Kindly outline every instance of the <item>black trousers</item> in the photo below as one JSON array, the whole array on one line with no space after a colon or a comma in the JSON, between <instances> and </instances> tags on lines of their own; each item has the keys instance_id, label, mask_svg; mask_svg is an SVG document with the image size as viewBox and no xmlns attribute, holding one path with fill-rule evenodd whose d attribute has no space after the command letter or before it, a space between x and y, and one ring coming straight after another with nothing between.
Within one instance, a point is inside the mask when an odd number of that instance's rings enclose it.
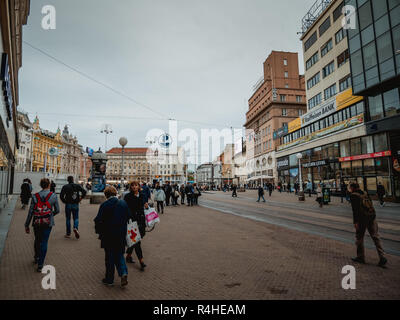
<instances>
[{"instance_id":1,"label":"black trousers","mask_svg":"<svg viewBox=\"0 0 400 320\"><path fill-rule=\"evenodd\" d=\"M157 201L157 212L159 213L164 211L164 202L162 201Z\"/></svg>"},{"instance_id":2,"label":"black trousers","mask_svg":"<svg viewBox=\"0 0 400 320\"><path fill-rule=\"evenodd\" d=\"M169 193L167 193L166 196L166 206L169 206L170 200L170 198L171 194Z\"/></svg>"},{"instance_id":3,"label":"black trousers","mask_svg":"<svg viewBox=\"0 0 400 320\"><path fill-rule=\"evenodd\" d=\"M184 204L185 202L185 195L183 192L181 195L181 204Z\"/></svg>"},{"instance_id":4,"label":"black trousers","mask_svg":"<svg viewBox=\"0 0 400 320\"><path fill-rule=\"evenodd\" d=\"M141 242L138 242L138 243L127 249L126 253L130 255L134 252L132 251L135 250L135 252L139 260L141 260L143 257L143 255L141 247Z\"/></svg>"}]
</instances>

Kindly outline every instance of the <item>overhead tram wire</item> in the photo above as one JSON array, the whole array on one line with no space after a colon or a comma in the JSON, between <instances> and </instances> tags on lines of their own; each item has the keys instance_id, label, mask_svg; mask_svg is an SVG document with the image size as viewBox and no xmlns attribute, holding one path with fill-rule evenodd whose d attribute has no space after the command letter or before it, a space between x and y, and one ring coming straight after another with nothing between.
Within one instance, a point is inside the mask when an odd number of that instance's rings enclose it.
<instances>
[{"instance_id":1,"label":"overhead tram wire","mask_svg":"<svg viewBox=\"0 0 400 320\"><path fill-rule=\"evenodd\" d=\"M124 98L129 100L135 104L144 108L158 115L160 115L164 118L156 118L156 119L148 117L149 118L131 117L119 117L122 119L128 119L128 118L144 120L174 120L180 122L190 123L195 124L212 126L223 127L232 127L225 124L216 124L199 122L187 120L179 119L174 119L161 112L154 109L136 100L114 88L100 81L70 65L55 57L43 50L35 46L24 40L22 40L23 43L42 54L78 74L87 79L94 82L99 85L102 86L116 94ZM98 117L112 118L110 117L119 118L116 116L107 116L109 115L101 116ZM66 116L76 116L71 114L69 115L64 114ZM63 115L63 114L54 114L52 115ZM95 116L91 115L89 116L93 118ZM46 113L40 113L44 115ZM48 115L51 115L49 112ZM242 129L242 127L239 128Z\"/></svg>"}]
</instances>

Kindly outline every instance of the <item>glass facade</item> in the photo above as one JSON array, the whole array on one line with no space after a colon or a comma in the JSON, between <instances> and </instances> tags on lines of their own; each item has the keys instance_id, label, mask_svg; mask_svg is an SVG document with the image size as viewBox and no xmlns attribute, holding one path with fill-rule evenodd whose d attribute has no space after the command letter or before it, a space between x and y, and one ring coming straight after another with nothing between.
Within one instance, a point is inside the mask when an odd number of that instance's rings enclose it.
<instances>
[{"instance_id":1,"label":"glass facade","mask_svg":"<svg viewBox=\"0 0 400 320\"><path fill-rule=\"evenodd\" d=\"M349 48L352 73L353 90L355 95L362 95L369 89L375 86L400 75L400 2L395 0L346 0L346 5L351 5L356 7L356 29L349 29L347 32ZM377 114L379 117L379 109Z\"/></svg>"}]
</instances>

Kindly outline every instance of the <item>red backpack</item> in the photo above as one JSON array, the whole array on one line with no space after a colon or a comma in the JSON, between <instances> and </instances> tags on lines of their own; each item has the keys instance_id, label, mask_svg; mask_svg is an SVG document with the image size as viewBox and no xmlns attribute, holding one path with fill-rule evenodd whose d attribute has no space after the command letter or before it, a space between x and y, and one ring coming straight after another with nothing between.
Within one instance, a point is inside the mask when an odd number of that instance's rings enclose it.
<instances>
[{"instance_id":1,"label":"red backpack","mask_svg":"<svg viewBox=\"0 0 400 320\"><path fill-rule=\"evenodd\" d=\"M38 192L35 195L37 202L34 207L33 214L33 224L37 226L50 226L51 216L52 212L50 203L49 202L50 197L54 194L51 191L47 196L43 202Z\"/></svg>"}]
</instances>

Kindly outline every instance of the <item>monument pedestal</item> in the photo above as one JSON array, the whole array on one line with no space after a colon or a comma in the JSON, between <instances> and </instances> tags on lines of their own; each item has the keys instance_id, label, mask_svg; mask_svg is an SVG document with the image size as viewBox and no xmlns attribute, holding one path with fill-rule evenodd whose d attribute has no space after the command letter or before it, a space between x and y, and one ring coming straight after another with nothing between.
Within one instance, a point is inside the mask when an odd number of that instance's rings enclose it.
<instances>
[{"instance_id":1,"label":"monument pedestal","mask_svg":"<svg viewBox=\"0 0 400 320\"><path fill-rule=\"evenodd\" d=\"M90 200L90 204L100 204L107 200L106 199L104 193L98 192L94 192L88 196Z\"/></svg>"}]
</instances>

